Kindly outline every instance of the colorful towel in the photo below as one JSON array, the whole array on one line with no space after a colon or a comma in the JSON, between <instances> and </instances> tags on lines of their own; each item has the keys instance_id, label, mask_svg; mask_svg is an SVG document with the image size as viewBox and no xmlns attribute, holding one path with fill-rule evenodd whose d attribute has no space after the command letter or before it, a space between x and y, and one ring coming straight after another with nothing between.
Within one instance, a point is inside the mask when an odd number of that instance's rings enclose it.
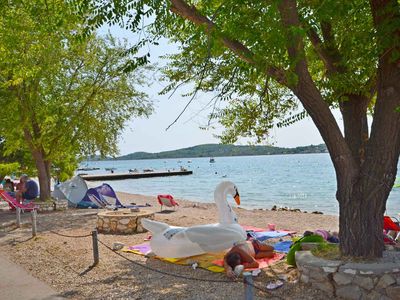
<instances>
[{"instance_id":1,"label":"colorful towel","mask_svg":"<svg viewBox=\"0 0 400 300\"><path fill-rule=\"evenodd\" d=\"M214 265L213 261L220 259L224 259L223 258L226 253L222 252L221 253L205 254L183 258L167 258L155 256L154 258L164 261L176 264L183 265L192 265L197 262L198 267L214 272L224 272L224 266ZM137 245L128 247L129 248L123 248L122 251L127 252L134 253L140 255L144 255L151 250L149 242Z\"/></svg>"},{"instance_id":2,"label":"colorful towel","mask_svg":"<svg viewBox=\"0 0 400 300\"><path fill-rule=\"evenodd\" d=\"M263 258L257 259L255 260L259 263L259 267L257 268L251 268L245 270L250 270L261 269L265 268L274 263L282 259L285 255L286 254L280 253L274 253L274 256L271 258ZM214 264L223 267L224 264L223 259L215 260L213 262Z\"/></svg>"},{"instance_id":3,"label":"colorful towel","mask_svg":"<svg viewBox=\"0 0 400 300\"><path fill-rule=\"evenodd\" d=\"M277 252L288 253L292 244L292 241L281 241L283 242L279 242L273 245L275 251Z\"/></svg>"},{"instance_id":4,"label":"colorful towel","mask_svg":"<svg viewBox=\"0 0 400 300\"><path fill-rule=\"evenodd\" d=\"M223 262L224 252L219 253L209 253L196 256L189 257L183 258L166 258L155 256L155 258L168 262L181 265L191 265L197 262L198 267L206 269L213 272L224 272ZM134 253L140 255L144 255L151 250L149 243L144 243L138 245L127 247L129 248L123 248L122 251L127 252ZM280 260L285 256L281 253L275 253L274 257L270 258L257 259L260 265L259 268L264 268ZM253 270L252 268L248 270Z\"/></svg>"},{"instance_id":5,"label":"colorful towel","mask_svg":"<svg viewBox=\"0 0 400 300\"><path fill-rule=\"evenodd\" d=\"M256 232L252 232L250 233L251 237L252 237L260 241L264 241L271 238L277 238L282 237L295 233L294 231L279 230L277 231L268 231Z\"/></svg>"}]
</instances>

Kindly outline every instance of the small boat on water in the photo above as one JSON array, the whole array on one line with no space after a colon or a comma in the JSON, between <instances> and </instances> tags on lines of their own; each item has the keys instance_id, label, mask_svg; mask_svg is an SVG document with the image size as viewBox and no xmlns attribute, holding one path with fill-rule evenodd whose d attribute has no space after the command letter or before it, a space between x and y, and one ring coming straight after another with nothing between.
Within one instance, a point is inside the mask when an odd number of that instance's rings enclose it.
<instances>
[{"instance_id":1,"label":"small boat on water","mask_svg":"<svg viewBox=\"0 0 400 300\"><path fill-rule=\"evenodd\" d=\"M112 171L116 170L116 168L105 168L106 171Z\"/></svg>"},{"instance_id":2,"label":"small boat on water","mask_svg":"<svg viewBox=\"0 0 400 300\"><path fill-rule=\"evenodd\" d=\"M211 157L209 161L211 163L215 163L215 159Z\"/></svg>"},{"instance_id":3,"label":"small boat on water","mask_svg":"<svg viewBox=\"0 0 400 300\"><path fill-rule=\"evenodd\" d=\"M190 160L188 160L187 163L192 163L192 161Z\"/></svg>"},{"instance_id":4,"label":"small boat on water","mask_svg":"<svg viewBox=\"0 0 400 300\"><path fill-rule=\"evenodd\" d=\"M98 170L101 168L95 167L82 167L84 168L79 168L76 170L81 171L89 171Z\"/></svg>"}]
</instances>

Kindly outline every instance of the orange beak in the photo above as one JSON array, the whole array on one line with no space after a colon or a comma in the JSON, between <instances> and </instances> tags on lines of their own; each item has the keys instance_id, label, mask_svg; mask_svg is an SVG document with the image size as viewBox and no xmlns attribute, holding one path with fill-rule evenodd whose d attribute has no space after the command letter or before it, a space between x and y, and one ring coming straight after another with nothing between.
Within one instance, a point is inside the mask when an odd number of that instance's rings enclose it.
<instances>
[{"instance_id":1,"label":"orange beak","mask_svg":"<svg viewBox=\"0 0 400 300\"><path fill-rule=\"evenodd\" d=\"M235 194L234 199L238 206L239 204L240 206L240 197L238 193L236 193L236 196Z\"/></svg>"}]
</instances>

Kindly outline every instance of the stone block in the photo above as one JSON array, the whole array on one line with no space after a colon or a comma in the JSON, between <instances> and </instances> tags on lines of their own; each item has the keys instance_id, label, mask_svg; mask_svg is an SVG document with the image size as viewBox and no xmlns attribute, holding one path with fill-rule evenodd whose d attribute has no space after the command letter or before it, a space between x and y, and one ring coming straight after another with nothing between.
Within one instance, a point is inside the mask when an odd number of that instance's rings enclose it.
<instances>
[{"instance_id":1,"label":"stone block","mask_svg":"<svg viewBox=\"0 0 400 300\"><path fill-rule=\"evenodd\" d=\"M339 272L345 272L345 270L354 270L360 274L372 274L379 275L387 273L392 273L393 269L400 268L400 263L396 262L375 262L371 263L367 262L369 263L347 263L339 268Z\"/></svg>"},{"instance_id":2,"label":"stone block","mask_svg":"<svg viewBox=\"0 0 400 300\"><path fill-rule=\"evenodd\" d=\"M330 280L327 273L325 273L321 270L317 270L319 271L312 272L308 275L312 280L313 281L319 282L328 281Z\"/></svg>"},{"instance_id":3,"label":"stone block","mask_svg":"<svg viewBox=\"0 0 400 300\"><path fill-rule=\"evenodd\" d=\"M325 281L323 282L311 282L312 286L317 289L325 292L331 296L333 296L334 290L334 288L331 282L329 281Z\"/></svg>"},{"instance_id":4,"label":"stone block","mask_svg":"<svg viewBox=\"0 0 400 300\"><path fill-rule=\"evenodd\" d=\"M353 282L355 284L359 286L364 289L368 290L369 291L373 289L374 285L374 283L371 277L359 276L355 276Z\"/></svg>"},{"instance_id":5,"label":"stone block","mask_svg":"<svg viewBox=\"0 0 400 300\"><path fill-rule=\"evenodd\" d=\"M342 261L338 261L328 260L317 257L316 257L309 251L296 251L295 255L296 261L297 266L303 266L324 267L339 267L342 263Z\"/></svg>"},{"instance_id":6,"label":"stone block","mask_svg":"<svg viewBox=\"0 0 400 300\"><path fill-rule=\"evenodd\" d=\"M338 268L339 267L322 267L322 270L326 273L333 273L337 272Z\"/></svg>"},{"instance_id":7,"label":"stone block","mask_svg":"<svg viewBox=\"0 0 400 300\"><path fill-rule=\"evenodd\" d=\"M378 289L383 288L385 288L392 285L396 283L396 280L393 278L394 277L388 274L384 274L379 280L376 286Z\"/></svg>"},{"instance_id":8,"label":"stone block","mask_svg":"<svg viewBox=\"0 0 400 300\"><path fill-rule=\"evenodd\" d=\"M300 282L307 284L311 281L310 280L309 276L305 275L306 274L301 274L300 278Z\"/></svg>"},{"instance_id":9,"label":"stone block","mask_svg":"<svg viewBox=\"0 0 400 300\"><path fill-rule=\"evenodd\" d=\"M365 299L366 300L375 300L380 299L382 295L376 291L374 290L369 293L367 295Z\"/></svg>"},{"instance_id":10,"label":"stone block","mask_svg":"<svg viewBox=\"0 0 400 300\"><path fill-rule=\"evenodd\" d=\"M130 219L126 218L125 219L121 219L120 218L119 223L123 225L127 225L130 221Z\"/></svg>"},{"instance_id":11,"label":"stone block","mask_svg":"<svg viewBox=\"0 0 400 300\"><path fill-rule=\"evenodd\" d=\"M340 273L335 273L333 276L333 280L340 286L350 284L353 280L354 276L352 275Z\"/></svg>"},{"instance_id":12,"label":"stone block","mask_svg":"<svg viewBox=\"0 0 400 300\"><path fill-rule=\"evenodd\" d=\"M361 288L355 285L348 285L346 286L338 287L336 290L336 296L341 297L345 299L348 299L357 300L361 299L362 293Z\"/></svg>"},{"instance_id":13,"label":"stone block","mask_svg":"<svg viewBox=\"0 0 400 300\"><path fill-rule=\"evenodd\" d=\"M400 300L400 286L388 286L390 287L386 288L386 295L391 299L393 299Z\"/></svg>"}]
</instances>

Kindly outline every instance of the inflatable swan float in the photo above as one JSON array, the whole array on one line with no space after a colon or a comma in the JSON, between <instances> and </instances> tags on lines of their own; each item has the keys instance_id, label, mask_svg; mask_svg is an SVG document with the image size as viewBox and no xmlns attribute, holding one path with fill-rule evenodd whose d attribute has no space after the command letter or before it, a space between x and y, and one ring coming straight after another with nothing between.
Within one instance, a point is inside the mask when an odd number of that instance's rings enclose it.
<instances>
[{"instance_id":1,"label":"inflatable swan float","mask_svg":"<svg viewBox=\"0 0 400 300\"><path fill-rule=\"evenodd\" d=\"M154 221L147 219L142 219L142 226L153 234L150 244L152 250L156 255L161 257L178 258L192 256L210 252L217 252L225 250L232 247L235 242L246 241L246 233L242 227L238 224L236 215L227 200L227 194L232 195L239 206L240 200L237 189L233 183L228 181L224 181L217 186L214 193L214 199L217 206L219 217L219 223L186 227L181 227L171 226L165 223Z\"/></svg>"}]
</instances>

